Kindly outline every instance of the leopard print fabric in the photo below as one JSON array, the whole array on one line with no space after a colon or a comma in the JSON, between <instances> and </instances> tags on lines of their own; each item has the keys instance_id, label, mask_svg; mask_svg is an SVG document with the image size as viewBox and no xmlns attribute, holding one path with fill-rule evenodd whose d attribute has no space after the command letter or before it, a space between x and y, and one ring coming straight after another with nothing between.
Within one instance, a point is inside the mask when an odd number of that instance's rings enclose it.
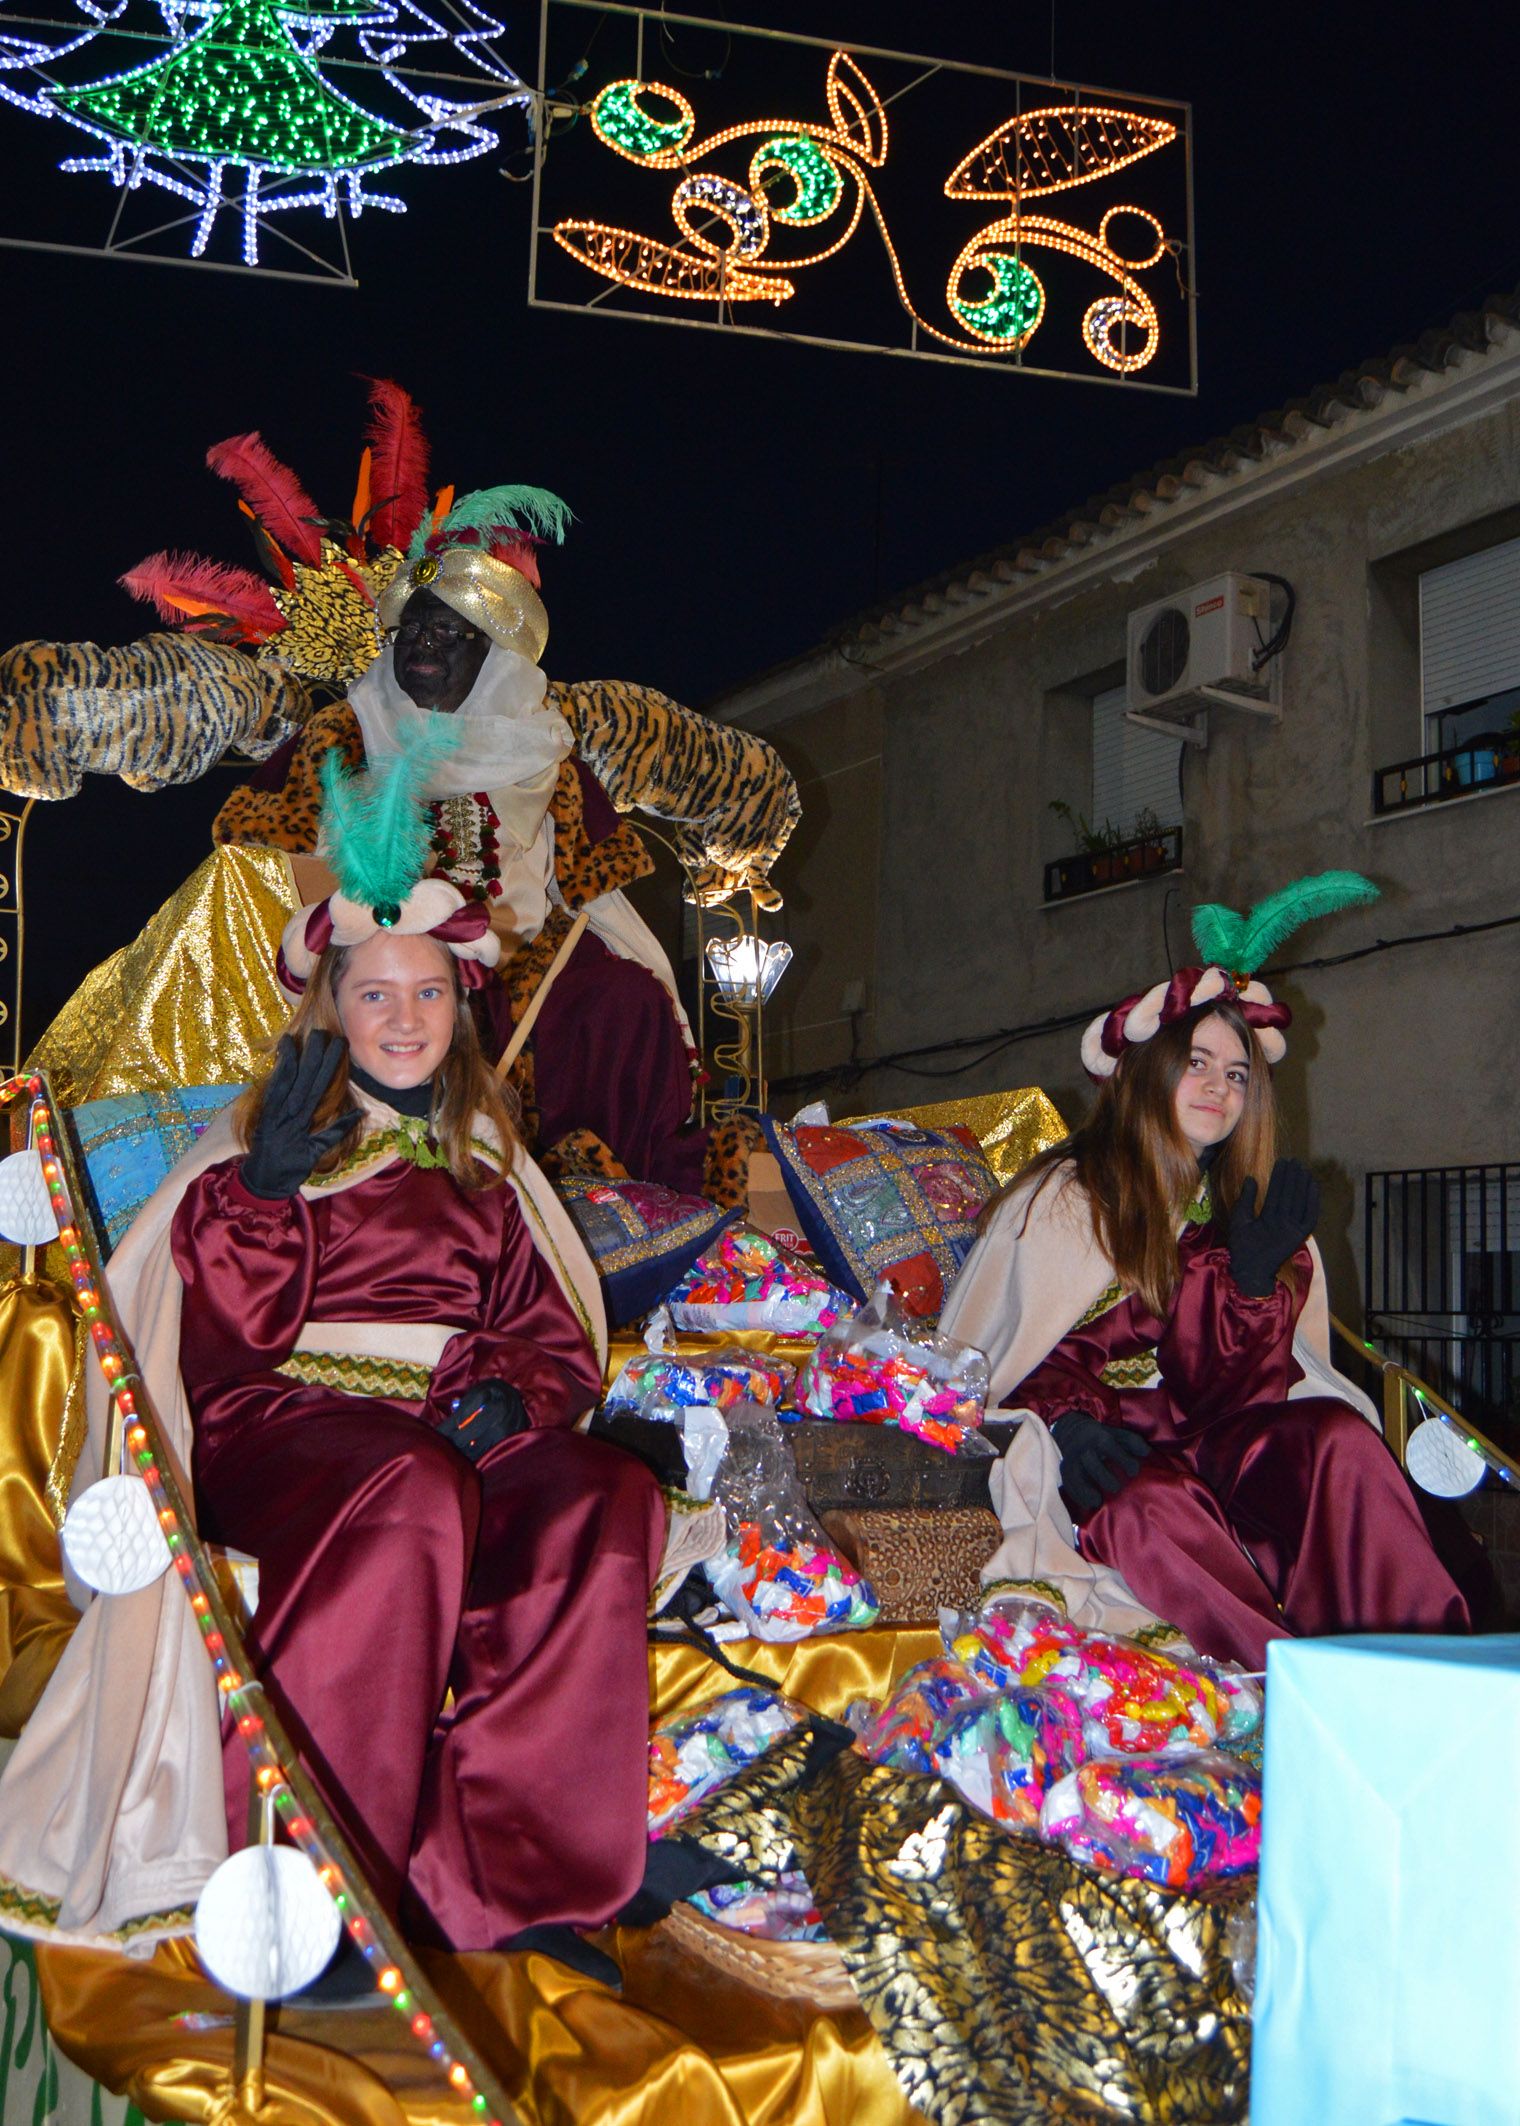
<instances>
[{"instance_id":1,"label":"leopard print fabric","mask_svg":"<svg viewBox=\"0 0 1520 2126\"><path fill-rule=\"evenodd\" d=\"M101 648L91 643L23 642L0 656L0 786L21 796L60 801L78 793L84 772L119 776L129 787L147 792L196 780L231 749L254 761L264 759L298 730L310 709L307 685L287 670L259 662L240 650L193 635L154 632L122 648Z\"/></svg>"},{"instance_id":2,"label":"leopard print fabric","mask_svg":"<svg viewBox=\"0 0 1520 2126\"><path fill-rule=\"evenodd\" d=\"M740 890L751 890L761 908L779 908L782 899L768 877L802 813L796 785L773 747L753 733L713 722L652 689L621 681L592 681L551 687L551 699L575 732L579 748L618 811L641 810L660 821L690 878L687 896L711 906Z\"/></svg>"},{"instance_id":3,"label":"leopard print fabric","mask_svg":"<svg viewBox=\"0 0 1520 2126\"><path fill-rule=\"evenodd\" d=\"M321 762L336 747L353 771L364 766L364 745L356 716L345 702L325 706L312 717L293 753L282 785L274 790L245 785L232 793L213 824L213 841L276 847L295 855L315 852L322 797ZM606 892L625 887L654 871L653 861L633 826L622 822L606 839L594 843L587 834L582 783L572 759L562 762L549 806L555 834L555 876L564 903L574 912Z\"/></svg>"},{"instance_id":4,"label":"leopard print fabric","mask_svg":"<svg viewBox=\"0 0 1520 2126\"><path fill-rule=\"evenodd\" d=\"M734 1114L723 1118L713 1125L704 1159L703 1194L720 1207L746 1209L748 1204L749 1165L752 1154L764 1146L763 1130L755 1118L746 1114Z\"/></svg>"}]
</instances>

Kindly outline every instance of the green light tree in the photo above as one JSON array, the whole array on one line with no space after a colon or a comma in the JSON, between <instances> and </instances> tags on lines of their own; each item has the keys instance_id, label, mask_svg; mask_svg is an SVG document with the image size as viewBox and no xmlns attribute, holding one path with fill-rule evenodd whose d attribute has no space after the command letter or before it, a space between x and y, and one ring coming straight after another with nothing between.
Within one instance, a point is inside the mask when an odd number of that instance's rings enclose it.
<instances>
[{"instance_id":1,"label":"green light tree","mask_svg":"<svg viewBox=\"0 0 1520 2126\"><path fill-rule=\"evenodd\" d=\"M386 12L369 0L227 0L196 32L159 59L108 80L51 92L50 103L96 132L166 156L259 170L330 173L382 166L407 157L414 144L410 136L379 120L333 88L310 58L299 51L288 27L292 21L374 21Z\"/></svg>"}]
</instances>

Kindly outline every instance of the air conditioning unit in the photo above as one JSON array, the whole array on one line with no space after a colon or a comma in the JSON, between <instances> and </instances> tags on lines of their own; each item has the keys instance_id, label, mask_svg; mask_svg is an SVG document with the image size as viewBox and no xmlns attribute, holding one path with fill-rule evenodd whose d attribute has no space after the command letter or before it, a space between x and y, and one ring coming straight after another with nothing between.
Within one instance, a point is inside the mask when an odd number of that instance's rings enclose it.
<instances>
[{"instance_id":1,"label":"air conditioning unit","mask_svg":"<svg viewBox=\"0 0 1520 2126\"><path fill-rule=\"evenodd\" d=\"M1274 685L1280 658L1258 673L1254 662L1270 631L1270 584L1248 575L1230 571L1130 613L1127 624L1127 713L1131 721L1181 727L1202 743L1200 710L1211 702L1221 702L1272 715L1277 713Z\"/></svg>"}]
</instances>

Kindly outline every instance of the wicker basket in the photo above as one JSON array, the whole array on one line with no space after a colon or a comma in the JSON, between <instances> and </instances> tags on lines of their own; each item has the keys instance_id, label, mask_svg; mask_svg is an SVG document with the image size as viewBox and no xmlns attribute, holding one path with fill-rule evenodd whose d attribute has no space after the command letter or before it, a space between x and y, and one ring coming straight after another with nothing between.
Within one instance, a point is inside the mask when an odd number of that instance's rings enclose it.
<instances>
[{"instance_id":1,"label":"wicker basket","mask_svg":"<svg viewBox=\"0 0 1520 2126\"><path fill-rule=\"evenodd\" d=\"M860 1509L823 1513L822 1524L832 1540L871 1583L880 1603L880 1624L890 1626L933 1625L941 1607L974 1608L980 1595L980 1572L1002 1540L999 1521L988 1507L940 1507Z\"/></svg>"},{"instance_id":2,"label":"wicker basket","mask_svg":"<svg viewBox=\"0 0 1520 2126\"><path fill-rule=\"evenodd\" d=\"M717 1924L686 1904L677 1904L660 1926L660 1931L678 1950L752 1990L775 1999L801 2002L823 2012L838 2012L859 2007L859 2000L836 1948L829 1942L779 1942L751 1936Z\"/></svg>"}]
</instances>

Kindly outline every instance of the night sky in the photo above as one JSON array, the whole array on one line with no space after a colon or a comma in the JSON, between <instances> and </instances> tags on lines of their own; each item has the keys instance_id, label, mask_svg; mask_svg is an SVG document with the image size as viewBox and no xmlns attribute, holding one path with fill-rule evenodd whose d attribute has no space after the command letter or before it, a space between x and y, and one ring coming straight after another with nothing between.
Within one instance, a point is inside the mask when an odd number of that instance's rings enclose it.
<instances>
[{"instance_id":1,"label":"night sky","mask_svg":"<svg viewBox=\"0 0 1520 2126\"><path fill-rule=\"evenodd\" d=\"M1232 427L1520 280L1514 168L1514 77L1502 10L1469 4L1400 12L1296 4L1243 10L1200 4L915 7L848 0L740 3L709 11L774 27L1045 74L1086 82L1193 103L1201 383L1195 400L530 310L525 301L529 187L503 182L497 156L453 170L403 172L408 215L365 217L354 237L359 290L4 248L5 506L9 556L0 597L2 635L122 641L143 630L145 613L114 586L121 571L163 545L247 560L232 491L203 469L209 443L256 426L326 507L348 508L366 404L358 373L394 375L427 410L437 477L468 487L518 479L555 488L578 512L569 544L545 563L552 676L638 678L695 705L806 649L866 604L1024 531L1159 458ZM205 850L207 823L234 776L225 769L189 789L147 798L92 778L80 800L34 811L28 846L28 1029L34 1034L91 962L125 941ZM112 198L104 181L56 175L65 130L0 107L1 234L21 235L72 186L67 213L85 239L106 228ZM505 48L530 75L537 50L537 9L501 0ZM724 40L683 31L673 47L695 101Z\"/></svg>"}]
</instances>

